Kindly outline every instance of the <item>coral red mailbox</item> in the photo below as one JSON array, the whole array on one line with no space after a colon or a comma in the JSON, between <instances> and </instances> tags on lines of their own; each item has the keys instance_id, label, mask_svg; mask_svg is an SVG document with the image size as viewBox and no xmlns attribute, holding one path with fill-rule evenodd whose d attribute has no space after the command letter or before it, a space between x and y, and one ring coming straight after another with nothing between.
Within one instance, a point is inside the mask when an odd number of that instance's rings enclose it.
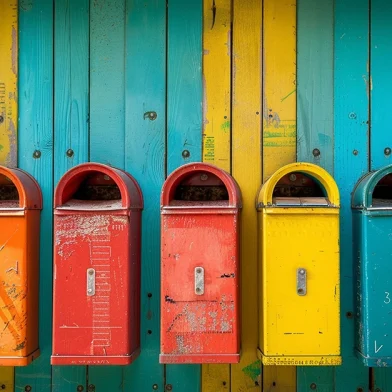
<instances>
[{"instance_id":1,"label":"coral red mailbox","mask_svg":"<svg viewBox=\"0 0 392 392\"><path fill-rule=\"evenodd\" d=\"M139 355L140 315L140 255L142 195L139 186L132 176L122 170L95 163L88 163L74 167L63 176L55 190L54 233L54 290L53 313L53 351L50 363L57 365L125 365L130 363Z\"/></svg>"},{"instance_id":2,"label":"coral red mailbox","mask_svg":"<svg viewBox=\"0 0 392 392\"><path fill-rule=\"evenodd\" d=\"M5 168L0 166L0 259L1 263L0 278L0 314L1 318L0 339L0 366L24 366L28 364L39 356L38 333L39 250L40 238L40 211L42 207L42 196L40 188L35 179L22 170Z\"/></svg>"},{"instance_id":3,"label":"coral red mailbox","mask_svg":"<svg viewBox=\"0 0 392 392\"><path fill-rule=\"evenodd\" d=\"M160 363L238 363L240 355L239 248L241 198L240 191L234 179L227 173L211 165L197 163L183 166L170 175L163 186L161 200L161 342Z\"/></svg>"}]
</instances>

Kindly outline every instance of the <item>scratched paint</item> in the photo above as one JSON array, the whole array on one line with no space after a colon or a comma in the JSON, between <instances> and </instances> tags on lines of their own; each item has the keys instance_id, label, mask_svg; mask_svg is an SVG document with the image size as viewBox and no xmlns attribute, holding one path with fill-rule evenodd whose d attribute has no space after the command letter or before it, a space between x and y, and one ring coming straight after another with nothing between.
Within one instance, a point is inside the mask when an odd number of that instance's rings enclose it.
<instances>
[{"instance_id":1,"label":"scratched paint","mask_svg":"<svg viewBox=\"0 0 392 392\"><path fill-rule=\"evenodd\" d=\"M17 0L11 0L6 2L0 2L0 13L2 20L0 26L0 54L1 52L0 61L0 142L1 146L0 151L0 164L12 167L16 167L17 161L16 149L17 149L17 77L17 55L18 51L17 32Z\"/></svg>"}]
</instances>

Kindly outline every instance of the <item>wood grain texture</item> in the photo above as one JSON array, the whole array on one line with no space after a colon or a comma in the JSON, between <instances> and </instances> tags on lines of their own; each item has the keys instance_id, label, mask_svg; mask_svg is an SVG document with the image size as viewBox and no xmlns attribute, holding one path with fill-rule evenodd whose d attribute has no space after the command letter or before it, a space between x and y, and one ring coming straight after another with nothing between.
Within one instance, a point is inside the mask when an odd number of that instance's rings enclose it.
<instances>
[{"instance_id":1,"label":"wood grain texture","mask_svg":"<svg viewBox=\"0 0 392 392\"><path fill-rule=\"evenodd\" d=\"M390 113L389 97L392 86L392 78L390 74L392 67L392 53L391 49L392 27L390 22L392 17L392 4L381 0L371 0L371 9L370 54L371 58L370 67L371 82L370 87L371 107L370 158L370 170L376 170L382 168L383 166L391 164L391 154L386 154L385 149L392 149L392 143L389 117ZM392 390L392 368L373 368L373 390L385 392Z\"/></svg>"},{"instance_id":2,"label":"wood grain texture","mask_svg":"<svg viewBox=\"0 0 392 392\"><path fill-rule=\"evenodd\" d=\"M0 94L0 164L10 167L16 167L17 163L17 120L18 116L17 107L17 101L18 97L17 90L18 58L18 0L10 0L8 1L0 1L0 13L1 17L0 30Z\"/></svg>"},{"instance_id":3,"label":"wood grain texture","mask_svg":"<svg viewBox=\"0 0 392 392\"><path fill-rule=\"evenodd\" d=\"M125 90L124 86L125 70L125 0L114 0L109 2L105 0L93 0L90 5L90 140L89 161L106 164L123 169L125 168ZM95 385L95 392L104 392L109 391L114 392L123 390L123 368L119 366L88 366L88 385Z\"/></svg>"},{"instance_id":4,"label":"wood grain texture","mask_svg":"<svg viewBox=\"0 0 392 392\"><path fill-rule=\"evenodd\" d=\"M168 0L168 8L167 89L167 175L183 164L194 162L200 162L202 155L202 15L202 8L203 2L199 0L189 0L185 2L180 0ZM201 365L165 365L166 386L171 385L173 390L179 390L199 392L201 385Z\"/></svg>"},{"instance_id":5,"label":"wood grain texture","mask_svg":"<svg viewBox=\"0 0 392 392\"><path fill-rule=\"evenodd\" d=\"M246 1L234 0L233 7L233 57L232 80L233 95L232 100L232 174L240 186L243 200L241 244L241 303L242 307L241 360L239 364L231 365L231 392L260 391L261 379L261 366L256 354L258 339L257 301L258 297L257 262L257 218L255 204L256 195L262 181L261 142L261 78L262 72L261 49L262 17L262 2L255 0Z\"/></svg>"},{"instance_id":6,"label":"wood grain texture","mask_svg":"<svg viewBox=\"0 0 392 392\"><path fill-rule=\"evenodd\" d=\"M88 120L89 99L89 0L56 0L54 18L55 22L54 43L54 53L56 61L54 63L54 156L54 185L55 187L63 174L73 166L88 161L89 119ZM53 366L52 371L52 391L74 392L80 384L86 389L86 366Z\"/></svg>"},{"instance_id":7,"label":"wood grain texture","mask_svg":"<svg viewBox=\"0 0 392 392\"><path fill-rule=\"evenodd\" d=\"M297 160L317 164L321 166L333 175L333 158L334 154L333 133L334 120L333 101L333 46L334 42L333 21L334 0L328 0L321 2L315 2L311 0L297 0L297 7L297 139ZM311 385L315 385L318 392L329 392L334 390L334 369L330 367L307 367L297 367L297 392L308 392ZM314 153L313 149L318 149L321 154Z\"/></svg>"},{"instance_id":8,"label":"wood grain texture","mask_svg":"<svg viewBox=\"0 0 392 392\"><path fill-rule=\"evenodd\" d=\"M160 192L165 178L166 80L166 0L126 0L126 13L127 17L126 28L125 125L125 169L135 177L142 189L144 200L144 209L142 213L142 259L141 310L141 355L132 365L124 369L123 391L153 391L155 385L158 391L164 391L164 366L159 364L160 289ZM155 120L150 119L148 112L155 112L157 116Z\"/></svg>"},{"instance_id":9,"label":"wood grain texture","mask_svg":"<svg viewBox=\"0 0 392 392\"><path fill-rule=\"evenodd\" d=\"M279 168L284 165L295 161L296 155L296 0L264 0L263 29L263 49L264 53L263 60L263 180L267 178Z\"/></svg>"},{"instance_id":10,"label":"wood grain texture","mask_svg":"<svg viewBox=\"0 0 392 392\"><path fill-rule=\"evenodd\" d=\"M335 3L334 16L335 23L334 30L335 41L334 50L334 126L335 130L334 141L334 169L335 179L339 187L341 198L341 230L340 237L345 240L341 242L341 335L343 364L335 369L335 391L340 392L368 390L369 384L369 370L360 363L354 356L354 319L346 316L348 311L354 314L354 289L352 241L351 193L358 179L368 171L369 147L368 135L369 129L369 101L368 97L369 79L368 65L369 61L369 2L365 0L356 1L355 12L353 12L351 0L340 0Z\"/></svg>"},{"instance_id":11,"label":"wood grain texture","mask_svg":"<svg viewBox=\"0 0 392 392\"><path fill-rule=\"evenodd\" d=\"M51 392L51 368L50 364L52 320L52 218L53 174L53 2L49 0L24 0L19 2L19 71L18 76L19 116L18 159L20 168L34 176L41 188L43 196L43 209L41 213L40 279L39 330L40 357L27 367L21 367L15 368L15 391L25 391L26 386L30 386L32 391ZM38 159L33 157L34 151L41 153Z\"/></svg>"},{"instance_id":12,"label":"wood grain texture","mask_svg":"<svg viewBox=\"0 0 392 392\"><path fill-rule=\"evenodd\" d=\"M231 0L204 0L203 5L203 162L213 164L226 171L231 172L231 23L232 13ZM231 391L230 365L221 364L207 364L202 366L202 392Z\"/></svg>"},{"instance_id":13,"label":"wood grain texture","mask_svg":"<svg viewBox=\"0 0 392 392\"><path fill-rule=\"evenodd\" d=\"M263 181L281 167L296 160L296 44L296 1L288 0L264 0L263 19ZM263 366L263 389L268 390L273 387L276 392L296 391L296 367L283 367Z\"/></svg>"}]
</instances>

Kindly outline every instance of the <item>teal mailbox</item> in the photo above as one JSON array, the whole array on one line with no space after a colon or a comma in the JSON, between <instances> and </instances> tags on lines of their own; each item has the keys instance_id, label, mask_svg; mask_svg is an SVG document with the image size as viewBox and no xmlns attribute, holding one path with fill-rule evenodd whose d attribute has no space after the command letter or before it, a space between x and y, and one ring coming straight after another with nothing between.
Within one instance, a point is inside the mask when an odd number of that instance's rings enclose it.
<instances>
[{"instance_id":1,"label":"teal mailbox","mask_svg":"<svg viewBox=\"0 0 392 392\"><path fill-rule=\"evenodd\" d=\"M366 366L373 367L384 367L392 365L392 165L367 174L357 183L352 196L354 252L354 264L356 268L356 353Z\"/></svg>"}]
</instances>

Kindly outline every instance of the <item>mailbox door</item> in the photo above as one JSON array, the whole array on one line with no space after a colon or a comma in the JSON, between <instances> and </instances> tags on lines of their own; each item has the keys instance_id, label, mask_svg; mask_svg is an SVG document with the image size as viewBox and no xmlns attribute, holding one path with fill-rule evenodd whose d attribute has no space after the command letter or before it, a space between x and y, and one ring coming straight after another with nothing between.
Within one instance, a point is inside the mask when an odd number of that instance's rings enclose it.
<instances>
[{"instance_id":1,"label":"mailbox door","mask_svg":"<svg viewBox=\"0 0 392 392\"><path fill-rule=\"evenodd\" d=\"M361 245L361 287L362 307L360 311L360 319L363 324L359 330L362 354L366 358L368 366L392 366L392 338L391 334L392 320L392 269L391 224L391 211L363 211L362 218L362 225L363 235Z\"/></svg>"},{"instance_id":2,"label":"mailbox door","mask_svg":"<svg viewBox=\"0 0 392 392\"><path fill-rule=\"evenodd\" d=\"M238 298L238 281L239 277L238 260L238 241L237 214L205 214L185 213L180 215L163 214L162 227L162 340L162 353L187 355L196 354L239 354L238 325L239 321ZM204 276L203 294L196 294L195 278L198 268L202 269Z\"/></svg>"},{"instance_id":3,"label":"mailbox door","mask_svg":"<svg viewBox=\"0 0 392 392\"><path fill-rule=\"evenodd\" d=\"M263 243L263 298L263 322L262 351L265 356L317 356L340 355L339 298L339 227L338 210L331 208L266 208L263 213L262 239ZM299 295L297 281L300 268L306 270L306 295Z\"/></svg>"},{"instance_id":4,"label":"mailbox door","mask_svg":"<svg viewBox=\"0 0 392 392\"><path fill-rule=\"evenodd\" d=\"M129 280L130 257L129 246L130 236L128 215L103 214L98 215L81 214L75 215L55 215L55 261L54 272L55 292L54 317L55 321L52 363L56 362L55 356L70 356L70 363L81 364L121 364L121 358L114 359L109 357L128 356L132 354L130 344L130 307Z\"/></svg>"}]
</instances>

